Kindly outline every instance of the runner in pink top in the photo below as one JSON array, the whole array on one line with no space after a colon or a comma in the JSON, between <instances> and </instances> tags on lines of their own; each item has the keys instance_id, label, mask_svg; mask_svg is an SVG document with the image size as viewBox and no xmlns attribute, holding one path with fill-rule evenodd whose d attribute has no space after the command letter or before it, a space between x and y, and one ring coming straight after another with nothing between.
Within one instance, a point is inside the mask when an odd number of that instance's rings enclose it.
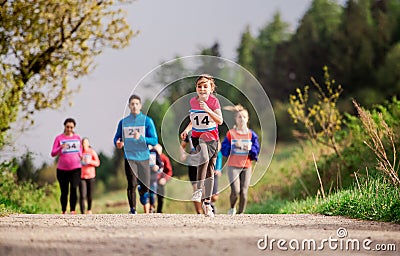
<instances>
[{"instance_id":1,"label":"runner in pink top","mask_svg":"<svg viewBox=\"0 0 400 256\"><path fill-rule=\"evenodd\" d=\"M86 213L88 214L92 214L92 206L93 194L96 172L96 167L100 166L100 161L96 151L91 148L90 143L88 138L82 138L82 145L83 148L82 153L82 167L81 180L79 186L80 197L79 199L80 205L80 209L82 214ZM87 210L85 213L85 202L87 199Z\"/></svg>"},{"instance_id":2,"label":"runner in pink top","mask_svg":"<svg viewBox=\"0 0 400 256\"><path fill-rule=\"evenodd\" d=\"M61 192L60 200L62 208L62 213L65 214L67 209L68 197L69 189L70 191L70 208L71 214L75 214L75 209L77 201L77 191L76 191L80 181L81 171L81 165L82 149L80 136L74 133L74 129L76 124L75 120L71 118L67 118L64 122L64 132L56 137L54 141L51 156L54 157L59 156L57 167L57 179L59 183Z\"/></svg>"},{"instance_id":3,"label":"runner in pink top","mask_svg":"<svg viewBox=\"0 0 400 256\"><path fill-rule=\"evenodd\" d=\"M190 118L191 122L181 134L181 138L184 140L187 136L188 132L192 129L192 142L196 150L196 154L199 158L196 164L197 166L197 190L193 192L192 201L200 202L203 201L203 208L205 216L214 217L214 213L210 204L212 191L214 180L214 170L218 148L218 142L219 138L218 133L218 125L222 125L223 121L222 113L218 99L212 94L215 90L215 84L212 76L205 74L199 76L196 81L196 90L197 96L190 100L190 104L191 108L190 113Z\"/></svg>"}]
</instances>

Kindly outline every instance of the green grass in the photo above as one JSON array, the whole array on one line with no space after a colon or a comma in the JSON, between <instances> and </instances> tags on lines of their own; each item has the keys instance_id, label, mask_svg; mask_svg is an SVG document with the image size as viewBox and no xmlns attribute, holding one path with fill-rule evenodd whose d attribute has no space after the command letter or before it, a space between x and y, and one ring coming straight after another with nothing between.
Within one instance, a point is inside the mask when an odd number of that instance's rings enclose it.
<instances>
[{"instance_id":1,"label":"green grass","mask_svg":"<svg viewBox=\"0 0 400 256\"><path fill-rule=\"evenodd\" d=\"M368 178L360 186L356 185L351 188L330 195L325 198L317 197L309 197L305 200L287 201L273 199L260 205L253 204L248 208L250 213L270 213L293 214L317 213L326 215L343 216L366 220L371 220L400 223L400 191L387 181L382 178Z\"/></svg>"},{"instance_id":2,"label":"green grass","mask_svg":"<svg viewBox=\"0 0 400 256\"><path fill-rule=\"evenodd\" d=\"M0 166L0 215L3 216L12 213L54 213L58 211L57 204L59 196L59 190L57 185L48 185L39 188L34 183L26 182L16 183L14 174L16 169L15 165L12 163L2 163Z\"/></svg>"}]
</instances>

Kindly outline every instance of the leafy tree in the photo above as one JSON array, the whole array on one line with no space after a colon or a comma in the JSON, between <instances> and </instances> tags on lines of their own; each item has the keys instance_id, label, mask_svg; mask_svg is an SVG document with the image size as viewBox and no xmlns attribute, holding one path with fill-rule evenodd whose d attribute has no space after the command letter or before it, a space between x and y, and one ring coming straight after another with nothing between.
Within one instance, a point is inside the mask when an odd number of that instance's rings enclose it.
<instances>
[{"instance_id":1,"label":"leafy tree","mask_svg":"<svg viewBox=\"0 0 400 256\"><path fill-rule=\"evenodd\" d=\"M385 98L389 98L394 94L398 93L400 89L400 77L398 73L400 60L400 2L397 0L384 0L373 2L371 9L372 15L375 21L374 24L374 34L373 41L375 57L374 60L374 66L379 68L373 70L377 82L376 86L378 90L385 92Z\"/></svg>"},{"instance_id":2,"label":"leafy tree","mask_svg":"<svg viewBox=\"0 0 400 256\"><path fill-rule=\"evenodd\" d=\"M400 43L397 43L387 54L383 64L378 70L377 76L379 81L382 86L382 88L386 88L388 94L391 95L398 93L400 90L400 72L399 74L400 66Z\"/></svg>"},{"instance_id":3,"label":"leafy tree","mask_svg":"<svg viewBox=\"0 0 400 256\"><path fill-rule=\"evenodd\" d=\"M255 75L254 55L253 55L256 42L256 40L251 34L249 26L247 26L244 33L241 36L240 44L237 50L238 58L237 56L238 62L238 63L254 75Z\"/></svg>"},{"instance_id":4,"label":"leafy tree","mask_svg":"<svg viewBox=\"0 0 400 256\"><path fill-rule=\"evenodd\" d=\"M36 171L34 178L35 183L39 185L41 187L45 186L47 184L53 184L57 182L56 170L57 166L57 162L55 161L51 164L43 163L41 167Z\"/></svg>"},{"instance_id":5,"label":"leafy tree","mask_svg":"<svg viewBox=\"0 0 400 256\"><path fill-rule=\"evenodd\" d=\"M151 102L147 100L144 105L144 109L148 109L149 110L145 110L146 114L152 118L155 124L158 136L159 136L159 143L160 141L161 131L161 127L165 114L170 106L170 102L166 99L163 101L155 101ZM171 125L176 128L176 124L170 122L169 124L167 121L165 125Z\"/></svg>"},{"instance_id":6,"label":"leafy tree","mask_svg":"<svg viewBox=\"0 0 400 256\"><path fill-rule=\"evenodd\" d=\"M177 60L170 62L164 63L160 68L156 70L155 78L155 82L147 85L149 87L156 87L156 91L160 91L161 88L163 92L159 95L153 95L158 97L157 99L163 98L167 98L170 102L174 102L182 96L186 94L193 89L193 84L188 83L179 78L184 77L188 74L186 68L183 63L181 59L177 56Z\"/></svg>"},{"instance_id":7,"label":"leafy tree","mask_svg":"<svg viewBox=\"0 0 400 256\"><path fill-rule=\"evenodd\" d=\"M342 9L335 1L329 0L314 0L310 7L302 18L296 32L291 41L289 47L289 59L293 62L286 68L290 68L287 73L292 73L292 77L295 83L299 83L304 84L308 78L306 76L313 76L317 79L323 78L320 74L320 68L325 65L330 65L330 55L332 44L332 36L337 29L341 22L341 17Z\"/></svg>"},{"instance_id":8,"label":"leafy tree","mask_svg":"<svg viewBox=\"0 0 400 256\"><path fill-rule=\"evenodd\" d=\"M22 155L21 161L18 166L17 171L17 175L18 181L28 181L33 180L35 173L36 170L34 166L33 161L32 152L27 151L23 156Z\"/></svg>"},{"instance_id":9,"label":"leafy tree","mask_svg":"<svg viewBox=\"0 0 400 256\"><path fill-rule=\"evenodd\" d=\"M274 16L272 21L260 30L257 40L254 52L254 57L255 71L256 75L260 81L269 96L274 99L284 95L280 95L280 90L278 86L276 86L276 81L277 77L274 75L278 72L275 64L279 57L276 54L279 45L289 40L291 35L289 31L289 24L283 21L279 12L277 12Z\"/></svg>"},{"instance_id":10,"label":"leafy tree","mask_svg":"<svg viewBox=\"0 0 400 256\"><path fill-rule=\"evenodd\" d=\"M347 95L358 99L363 104L369 106L375 103L380 103L389 98L396 92L393 82L395 78L392 74L393 67L387 66L397 58L390 55L396 54L395 47L400 38L400 2L397 0L371 0L361 1L349 0L344 10L341 24L333 37L334 43L331 48L332 52L331 57L332 69L336 71L338 77L345 86ZM390 75L386 78L384 74Z\"/></svg>"},{"instance_id":11,"label":"leafy tree","mask_svg":"<svg viewBox=\"0 0 400 256\"><path fill-rule=\"evenodd\" d=\"M124 162L124 155L123 151L115 147L112 156L108 157L102 152L99 153L99 158L101 163L99 167L96 168L96 179L101 180L106 185L106 189L111 190L115 190L120 189L124 187L126 178L125 179Z\"/></svg>"},{"instance_id":12,"label":"leafy tree","mask_svg":"<svg viewBox=\"0 0 400 256\"><path fill-rule=\"evenodd\" d=\"M374 81L371 70L373 67L373 47L371 38L372 36L372 28L373 22L370 10L370 5L369 1L357 1L349 0L343 14L343 21L338 34L335 38L336 46L334 49L335 51L332 57L333 61L335 67L341 75L343 83L349 87L345 89L350 93L354 93L362 81L362 86L364 87Z\"/></svg>"},{"instance_id":13,"label":"leafy tree","mask_svg":"<svg viewBox=\"0 0 400 256\"><path fill-rule=\"evenodd\" d=\"M64 1L46 0L29 1L15 0L1 0L0 5L0 94L2 100L0 104L0 148L4 143L5 132L10 129L10 124L16 120L18 112L21 112L23 117L27 119L35 112L43 109L59 107L63 99L74 91L67 86L69 78L79 78L94 70L94 57L100 54L105 47L120 48L127 46L133 33L126 21L121 4L131 0Z\"/></svg>"},{"instance_id":14,"label":"leafy tree","mask_svg":"<svg viewBox=\"0 0 400 256\"><path fill-rule=\"evenodd\" d=\"M202 50L201 51L201 55L208 55L212 56L221 57L220 49L219 49L220 47L218 42L216 42L209 48L205 48Z\"/></svg>"}]
</instances>

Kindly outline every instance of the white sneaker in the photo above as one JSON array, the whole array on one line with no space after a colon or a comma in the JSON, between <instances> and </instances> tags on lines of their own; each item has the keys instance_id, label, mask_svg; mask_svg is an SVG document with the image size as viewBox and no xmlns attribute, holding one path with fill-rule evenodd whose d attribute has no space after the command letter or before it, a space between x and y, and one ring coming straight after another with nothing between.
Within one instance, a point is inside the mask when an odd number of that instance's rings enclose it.
<instances>
[{"instance_id":1,"label":"white sneaker","mask_svg":"<svg viewBox=\"0 0 400 256\"><path fill-rule=\"evenodd\" d=\"M202 193L202 189L199 189L197 190L193 193L191 201L197 202L201 202Z\"/></svg>"},{"instance_id":2,"label":"white sneaker","mask_svg":"<svg viewBox=\"0 0 400 256\"><path fill-rule=\"evenodd\" d=\"M236 213L236 208L232 208L228 210L228 215L235 215Z\"/></svg>"},{"instance_id":3,"label":"white sneaker","mask_svg":"<svg viewBox=\"0 0 400 256\"><path fill-rule=\"evenodd\" d=\"M204 213L206 217L214 217L214 214L213 209L210 204L206 204L203 202L202 206Z\"/></svg>"}]
</instances>

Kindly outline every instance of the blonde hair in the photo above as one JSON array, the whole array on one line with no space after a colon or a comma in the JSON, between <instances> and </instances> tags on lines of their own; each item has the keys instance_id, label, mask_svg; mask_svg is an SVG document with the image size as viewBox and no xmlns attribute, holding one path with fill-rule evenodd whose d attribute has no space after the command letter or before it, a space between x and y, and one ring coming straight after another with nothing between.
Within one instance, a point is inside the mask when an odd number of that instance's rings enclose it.
<instances>
[{"instance_id":1,"label":"blonde hair","mask_svg":"<svg viewBox=\"0 0 400 256\"><path fill-rule=\"evenodd\" d=\"M225 110L231 111L235 113L235 117L236 115L236 114L240 113L238 112L246 111L248 115L248 110L245 108L240 104L233 106L226 106L222 108Z\"/></svg>"},{"instance_id":2,"label":"blonde hair","mask_svg":"<svg viewBox=\"0 0 400 256\"><path fill-rule=\"evenodd\" d=\"M248 120L249 118L249 113L247 109L245 108L240 104L233 106L226 106L222 108L225 110L226 110L234 112L235 119L240 112L244 112L244 110L247 114ZM233 127L235 129L236 127L236 123Z\"/></svg>"}]
</instances>

